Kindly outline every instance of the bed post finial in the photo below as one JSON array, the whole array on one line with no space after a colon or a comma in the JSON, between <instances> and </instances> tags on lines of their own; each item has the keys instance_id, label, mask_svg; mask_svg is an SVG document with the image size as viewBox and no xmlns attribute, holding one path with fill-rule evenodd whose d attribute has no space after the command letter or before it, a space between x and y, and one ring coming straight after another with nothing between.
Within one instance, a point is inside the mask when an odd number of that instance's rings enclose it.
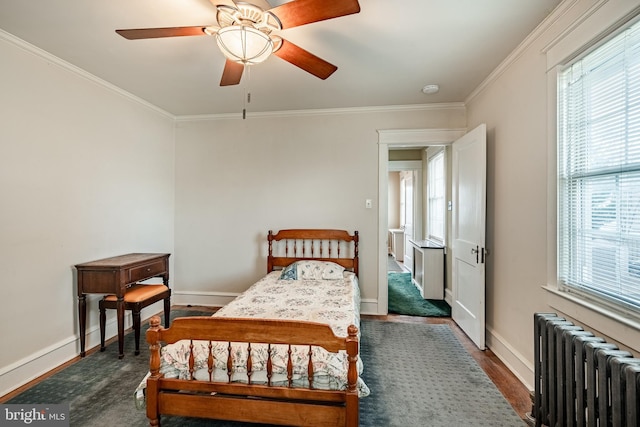
<instances>
[{"instance_id":1,"label":"bed post finial","mask_svg":"<svg viewBox=\"0 0 640 427\"><path fill-rule=\"evenodd\" d=\"M353 238L354 244L354 271L356 275L359 275L359 255L358 251L359 237L359 232L355 229Z\"/></svg>"},{"instance_id":2,"label":"bed post finial","mask_svg":"<svg viewBox=\"0 0 640 427\"><path fill-rule=\"evenodd\" d=\"M353 239L354 243L354 257L356 257L357 258L359 254L358 253L359 236L359 232L358 231L354 231L354 235Z\"/></svg>"},{"instance_id":3,"label":"bed post finial","mask_svg":"<svg viewBox=\"0 0 640 427\"><path fill-rule=\"evenodd\" d=\"M160 367L160 350L159 331L162 329L161 324L161 320L159 316L155 315L150 318L150 326L146 333L146 339L149 344L150 354L150 369L151 375L155 376L158 375Z\"/></svg>"},{"instance_id":4,"label":"bed post finial","mask_svg":"<svg viewBox=\"0 0 640 427\"><path fill-rule=\"evenodd\" d=\"M155 315L150 318L150 326L146 333L146 339L149 344L150 354L149 367L150 375L147 380L146 405L147 418L149 419L150 426L160 426L158 403L158 381L161 377L160 370L160 333L162 329L160 316Z\"/></svg>"},{"instance_id":5,"label":"bed post finial","mask_svg":"<svg viewBox=\"0 0 640 427\"><path fill-rule=\"evenodd\" d=\"M157 330L159 327L161 322L160 317L156 315L157 316L152 316L150 320L150 328L153 328Z\"/></svg>"},{"instance_id":6,"label":"bed post finial","mask_svg":"<svg viewBox=\"0 0 640 427\"><path fill-rule=\"evenodd\" d=\"M269 229L268 234L268 246L267 269L267 273L271 272L273 269L273 260L272 247L272 243L274 239L273 231Z\"/></svg>"},{"instance_id":7,"label":"bed post finial","mask_svg":"<svg viewBox=\"0 0 640 427\"><path fill-rule=\"evenodd\" d=\"M358 357L358 328L354 325L350 325L347 330L348 334L346 341L348 359L347 388L350 391L356 391L358 375L357 365Z\"/></svg>"}]
</instances>

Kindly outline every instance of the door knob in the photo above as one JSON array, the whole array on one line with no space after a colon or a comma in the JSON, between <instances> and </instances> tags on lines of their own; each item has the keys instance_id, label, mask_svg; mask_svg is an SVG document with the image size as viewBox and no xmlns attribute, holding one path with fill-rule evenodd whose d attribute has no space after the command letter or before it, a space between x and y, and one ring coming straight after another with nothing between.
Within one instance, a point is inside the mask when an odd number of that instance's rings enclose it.
<instances>
[{"instance_id":1,"label":"door knob","mask_svg":"<svg viewBox=\"0 0 640 427\"><path fill-rule=\"evenodd\" d=\"M480 262L479 261L479 248L477 245L476 248L472 248L471 251L471 253L476 255L476 263Z\"/></svg>"}]
</instances>

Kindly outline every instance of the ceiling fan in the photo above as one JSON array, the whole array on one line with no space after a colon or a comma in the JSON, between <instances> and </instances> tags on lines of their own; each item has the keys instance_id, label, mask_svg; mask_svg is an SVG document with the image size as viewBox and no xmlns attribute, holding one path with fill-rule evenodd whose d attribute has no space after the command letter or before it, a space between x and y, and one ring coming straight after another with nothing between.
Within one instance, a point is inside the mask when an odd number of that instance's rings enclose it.
<instances>
[{"instance_id":1,"label":"ceiling fan","mask_svg":"<svg viewBox=\"0 0 640 427\"><path fill-rule=\"evenodd\" d=\"M115 30L118 34L130 40L168 37L210 35L215 37L218 45L226 57L226 61L220 84L224 86L239 84L245 67L262 62L272 54L324 80L337 70L338 67L273 33L278 31L360 12L358 0L295 0L266 10L252 3L236 1L224 5L222 0L210 0L217 10L216 25L160 28L128 29Z\"/></svg>"}]
</instances>

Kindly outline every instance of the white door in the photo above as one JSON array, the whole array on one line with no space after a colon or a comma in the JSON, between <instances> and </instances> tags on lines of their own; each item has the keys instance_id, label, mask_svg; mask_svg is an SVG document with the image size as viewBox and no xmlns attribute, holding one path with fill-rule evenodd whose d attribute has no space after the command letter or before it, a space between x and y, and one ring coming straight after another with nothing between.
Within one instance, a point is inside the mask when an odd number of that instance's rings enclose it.
<instances>
[{"instance_id":1,"label":"white door","mask_svg":"<svg viewBox=\"0 0 640 427\"><path fill-rule=\"evenodd\" d=\"M486 199L486 125L482 124L453 143L452 150L452 197L453 201L452 222L452 289L453 295L452 318L481 350L485 350L485 258L486 254L485 241Z\"/></svg>"}]
</instances>

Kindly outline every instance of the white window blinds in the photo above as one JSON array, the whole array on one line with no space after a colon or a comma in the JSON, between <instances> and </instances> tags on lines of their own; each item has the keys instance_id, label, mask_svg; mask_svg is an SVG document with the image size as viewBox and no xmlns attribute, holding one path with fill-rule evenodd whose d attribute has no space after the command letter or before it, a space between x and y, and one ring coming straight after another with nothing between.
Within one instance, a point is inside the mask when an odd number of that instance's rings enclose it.
<instances>
[{"instance_id":1,"label":"white window blinds","mask_svg":"<svg viewBox=\"0 0 640 427\"><path fill-rule=\"evenodd\" d=\"M636 23L585 56L574 62L559 74L558 89L558 265L559 284L566 289L578 291L611 302L640 310L640 24Z\"/></svg>"}]
</instances>

